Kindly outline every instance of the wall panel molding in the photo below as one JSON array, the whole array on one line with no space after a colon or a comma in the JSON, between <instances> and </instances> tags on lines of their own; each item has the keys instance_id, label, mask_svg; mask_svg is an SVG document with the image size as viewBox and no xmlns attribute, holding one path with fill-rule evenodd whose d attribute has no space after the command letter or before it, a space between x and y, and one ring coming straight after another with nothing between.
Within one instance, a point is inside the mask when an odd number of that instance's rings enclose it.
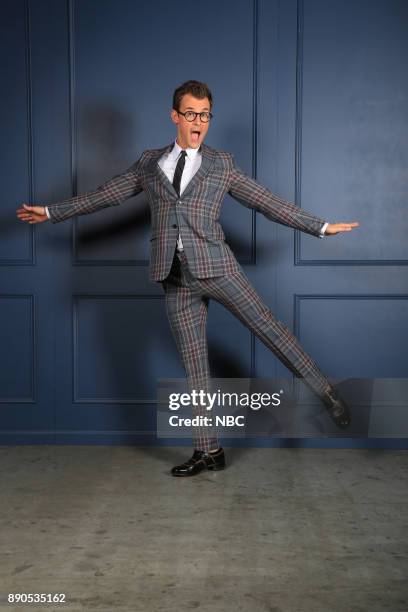
<instances>
[{"instance_id":1,"label":"wall panel molding","mask_svg":"<svg viewBox=\"0 0 408 612\"><path fill-rule=\"evenodd\" d=\"M37 389L35 373L38 371L36 339L39 336L36 328L36 317L35 298L34 294L0 294L0 303L5 300L22 300L27 302L28 315L29 319L29 343L31 350L31 361L30 378L31 394L27 396L3 397L0 396L0 404L33 404L37 403ZM15 326L17 332L19 328L17 319L15 322L10 322L10 326ZM3 370L11 366L3 362ZM6 351L7 347L3 345L2 350Z\"/></svg>"},{"instance_id":2,"label":"wall panel molding","mask_svg":"<svg viewBox=\"0 0 408 612\"><path fill-rule=\"evenodd\" d=\"M26 101L26 122L28 161L27 174L28 194L28 202L31 203L35 201L35 196L33 170L34 159L33 146L33 129L32 106L32 72L31 67L32 63L31 30L29 0L24 0L24 41L23 41L25 52L25 79ZM30 255L26 258L19 258L15 259L5 258L0 258L0 266L35 266L35 232L34 225L26 225L25 229L28 233L29 243L28 250ZM23 205L19 201L17 205Z\"/></svg>"},{"instance_id":3,"label":"wall panel molding","mask_svg":"<svg viewBox=\"0 0 408 612\"><path fill-rule=\"evenodd\" d=\"M297 205L301 207L301 185L302 163L302 122L303 118L302 109L303 83L303 53L304 31L304 14L305 4L304 0L297 0L297 28L296 51L296 103L295 126L295 201ZM294 230L294 266L403 266L408 265L408 259L328 259L324 258L314 259L306 259L302 257L302 231Z\"/></svg>"}]
</instances>

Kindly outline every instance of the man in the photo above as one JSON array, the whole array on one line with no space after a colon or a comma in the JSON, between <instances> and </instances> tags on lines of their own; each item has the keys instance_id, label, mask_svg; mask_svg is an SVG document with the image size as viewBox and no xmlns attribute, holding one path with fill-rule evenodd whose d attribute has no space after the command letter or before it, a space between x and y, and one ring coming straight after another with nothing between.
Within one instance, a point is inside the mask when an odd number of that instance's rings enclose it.
<instances>
[{"instance_id":1,"label":"man","mask_svg":"<svg viewBox=\"0 0 408 612\"><path fill-rule=\"evenodd\" d=\"M29 223L60 222L75 215L88 214L109 206L116 205L144 190L148 197L151 210L152 229L150 263L150 280L161 282L166 295L166 311L191 389L208 388L210 376L207 348L206 325L209 297L219 301L241 320L297 377L301 378L321 398L338 427L347 427L350 423L350 415L347 407L337 391L305 352L287 326L277 320L255 291L225 240L223 231L218 221L222 200L227 193L244 205L260 212L269 219L319 237L349 231L358 226L358 222L330 224L275 195L245 174L236 164L231 153L216 150L204 144L211 120L213 101L211 92L206 84L196 81L186 81L174 91L171 118L178 128L175 142L161 149L147 150L123 174L117 175L93 191L45 207L24 205L16 211L18 218ZM204 469L217 470L225 468L225 453L218 443L217 433L204 427L193 428L194 453L188 461L173 468L171 472L173 476L192 476ZM193 416L202 414L202 407L192 407Z\"/></svg>"}]
</instances>

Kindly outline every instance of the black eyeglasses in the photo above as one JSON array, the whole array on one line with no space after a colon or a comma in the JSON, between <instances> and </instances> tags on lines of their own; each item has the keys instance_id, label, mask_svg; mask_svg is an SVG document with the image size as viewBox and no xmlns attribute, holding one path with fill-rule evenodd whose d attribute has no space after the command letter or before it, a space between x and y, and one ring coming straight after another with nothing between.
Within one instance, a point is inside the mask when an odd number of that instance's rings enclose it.
<instances>
[{"instance_id":1,"label":"black eyeglasses","mask_svg":"<svg viewBox=\"0 0 408 612\"><path fill-rule=\"evenodd\" d=\"M177 113L183 115L188 122L190 122L194 121L198 114L200 116L200 120L205 123L209 121L213 116L211 112L202 112L198 113L190 110L184 113L179 111L177 111Z\"/></svg>"}]
</instances>

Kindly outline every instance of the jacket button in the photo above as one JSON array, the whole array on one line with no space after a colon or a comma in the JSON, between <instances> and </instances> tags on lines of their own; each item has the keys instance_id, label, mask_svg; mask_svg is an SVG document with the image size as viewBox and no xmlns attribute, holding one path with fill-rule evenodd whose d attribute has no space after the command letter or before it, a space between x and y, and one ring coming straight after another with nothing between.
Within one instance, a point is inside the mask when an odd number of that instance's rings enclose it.
<instances>
[{"instance_id":1,"label":"jacket button","mask_svg":"<svg viewBox=\"0 0 408 612\"><path fill-rule=\"evenodd\" d=\"M172 226L173 228L177 228L177 224L173 224Z\"/></svg>"}]
</instances>

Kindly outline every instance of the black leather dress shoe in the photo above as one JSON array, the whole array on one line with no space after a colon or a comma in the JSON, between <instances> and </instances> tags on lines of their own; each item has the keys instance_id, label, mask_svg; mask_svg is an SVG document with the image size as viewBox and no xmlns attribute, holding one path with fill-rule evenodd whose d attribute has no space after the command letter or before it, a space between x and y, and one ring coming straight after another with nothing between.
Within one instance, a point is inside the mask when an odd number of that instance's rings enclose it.
<instances>
[{"instance_id":1,"label":"black leather dress shoe","mask_svg":"<svg viewBox=\"0 0 408 612\"><path fill-rule=\"evenodd\" d=\"M341 397L337 389L331 388L322 398L323 401L328 410L331 417L336 424L337 425L342 428L345 428L349 426L351 422L351 416L348 407L344 401Z\"/></svg>"},{"instance_id":2,"label":"black leather dress shoe","mask_svg":"<svg viewBox=\"0 0 408 612\"><path fill-rule=\"evenodd\" d=\"M201 450L195 449L191 458L183 464L173 467L170 473L174 476L192 476L206 469L214 471L224 469L225 467L225 456L224 451L221 446L216 452L206 452Z\"/></svg>"}]
</instances>

